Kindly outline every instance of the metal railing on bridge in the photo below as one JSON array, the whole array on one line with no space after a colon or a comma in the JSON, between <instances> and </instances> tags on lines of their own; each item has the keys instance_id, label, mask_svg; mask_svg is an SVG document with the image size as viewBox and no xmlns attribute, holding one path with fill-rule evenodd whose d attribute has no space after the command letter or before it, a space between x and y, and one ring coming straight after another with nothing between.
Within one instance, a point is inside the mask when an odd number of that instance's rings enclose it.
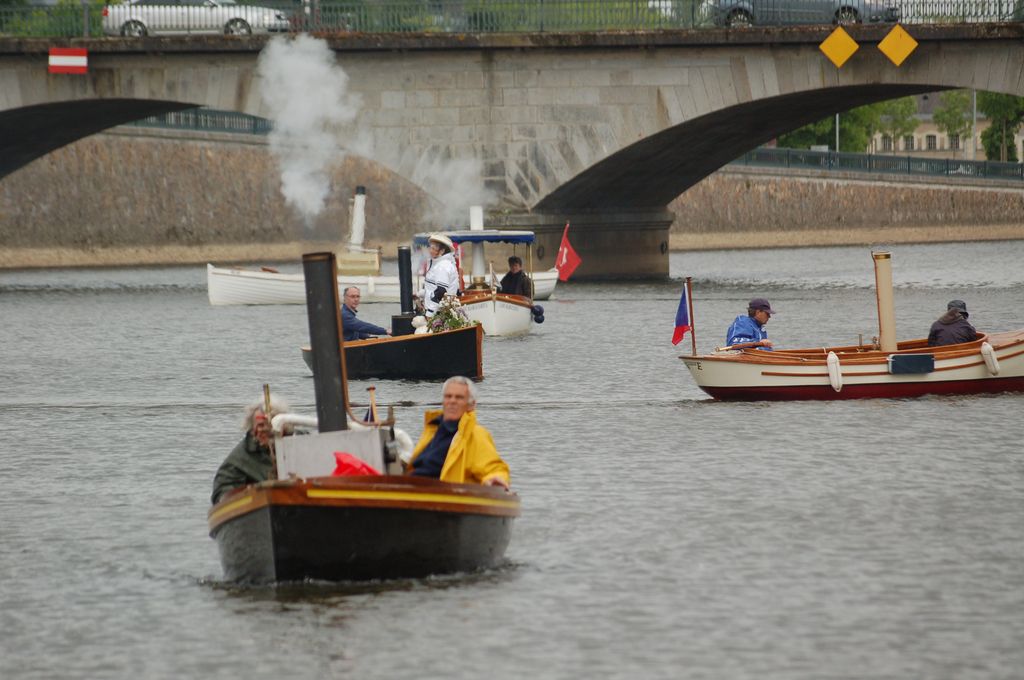
<instances>
[{"instance_id":1,"label":"metal railing on bridge","mask_svg":"<svg viewBox=\"0 0 1024 680\"><path fill-rule=\"evenodd\" d=\"M201 131L199 132L218 132L244 134L267 135L273 128L273 124L270 120L244 113L203 108L195 108L152 116L128 123L128 126Z\"/></svg>"},{"instance_id":2,"label":"metal railing on bridge","mask_svg":"<svg viewBox=\"0 0 1024 680\"><path fill-rule=\"evenodd\" d=\"M168 0L167 4L157 4L157 0L129 1L106 4L98 0L57 0L57 5L0 5L0 36L76 37L211 34L240 34L306 31L376 33L440 32L469 33L580 32L632 30L693 29L721 26L740 28L753 25L767 26L900 21L904 24L1005 22L1024 20L1024 0L346 0L241 0L237 3L224 0Z\"/></svg>"},{"instance_id":3,"label":"metal railing on bridge","mask_svg":"<svg viewBox=\"0 0 1024 680\"><path fill-rule=\"evenodd\" d=\"M1024 180L1024 164L1019 163L918 157L886 154L866 154L765 147L750 151L730 163L734 165L815 169L829 171L848 171L897 175L942 176L983 179Z\"/></svg>"}]
</instances>

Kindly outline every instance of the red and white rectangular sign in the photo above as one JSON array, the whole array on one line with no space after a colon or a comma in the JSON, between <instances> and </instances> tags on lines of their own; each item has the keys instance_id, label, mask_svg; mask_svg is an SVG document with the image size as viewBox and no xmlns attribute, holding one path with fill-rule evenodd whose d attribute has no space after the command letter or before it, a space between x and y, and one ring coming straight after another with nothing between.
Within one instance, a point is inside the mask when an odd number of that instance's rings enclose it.
<instances>
[{"instance_id":1,"label":"red and white rectangular sign","mask_svg":"<svg viewBox=\"0 0 1024 680\"><path fill-rule=\"evenodd\" d=\"M87 50L83 48L60 48L54 47L49 49L49 64L48 69L49 73L59 73L82 74L87 73Z\"/></svg>"}]
</instances>

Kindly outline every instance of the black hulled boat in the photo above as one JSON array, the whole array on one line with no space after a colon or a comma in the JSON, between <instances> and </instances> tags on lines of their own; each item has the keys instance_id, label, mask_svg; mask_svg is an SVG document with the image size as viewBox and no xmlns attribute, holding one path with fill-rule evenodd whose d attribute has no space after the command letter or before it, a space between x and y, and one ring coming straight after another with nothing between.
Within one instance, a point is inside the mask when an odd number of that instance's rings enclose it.
<instances>
[{"instance_id":1,"label":"black hulled boat","mask_svg":"<svg viewBox=\"0 0 1024 680\"><path fill-rule=\"evenodd\" d=\"M245 487L225 497L208 512L209 532L217 543L225 579L238 582L261 583L311 579L337 581L420 576L475 570L499 565L510 540L513 519L520 514L519 496L496 487L452 483L402 475L395 444L393 417L379 423L358 423L349 410L339 314L336 264L333 253L316 253L303 256L313 354L312 359L317 408L316 433L280 436L287 414L275 416L276 479ZM332 476L337 451L348 452L388 475Z\"/></svg>"}]
</instances>

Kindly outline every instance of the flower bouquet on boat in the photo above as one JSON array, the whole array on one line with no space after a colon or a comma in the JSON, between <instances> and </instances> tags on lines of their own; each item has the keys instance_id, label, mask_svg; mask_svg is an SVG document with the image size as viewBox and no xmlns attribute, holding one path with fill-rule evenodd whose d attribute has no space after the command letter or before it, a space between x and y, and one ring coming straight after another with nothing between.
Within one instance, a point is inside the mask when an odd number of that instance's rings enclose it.
<instances>
[{"instance_id":1,"label":"flower bouquet on boat","mask_svg":"<svg viewBox=\"0 0 1024 680\"><path fill-rule=\"evenodd\" d=\"M697 355L695 338L692 353L680 357L701 389L718 400L828 400L885 397L914 397L931 394L968 394L1024 391L1024 329L993 333L979 333L972 341L934 346L925 338L897 342L895 338L895 313L893 304L891 258L889 252L873 252L879 320L879 336L873 343L845 346L767 351L745 346L740 349L730 346L719 348L710 354ZM692 317L692 297L688 280L683 302L690 308L688 319Z\"/></svg>"},{"instance_id":2,"label":"flower bouquet on boat","mask_svg":"<svg viewBox=\"0 0 1024 680\"><path fill-rule=\"evenodd\" d=\"M454 440L450 433L439 459L434 440L413 448L411 439L396 427L392 411L385 420L378 419L372 391L367 421L354 417L349 407L334 254L316 253L303 256L313 353L316 417L277 412L265 385L263 403L243 441L222 465L215 481L213 505L208 514L209 533L217 544L226 580L259 583L312 579L329 581L413 577L486 568L500 563L510 539L512 522L521 509L518 496L508 490L508 467L497 455L490 437L475 421L472 381L453 377L452 393L463 398ZM265 445L269 474L254 482L231 464L252 449L257 455ZM427 453L439 469L415 476L403 473L403 460L417 468ZM230 482L233 469L244 477L240 485L220 483L224 477ZM444 417L449 423L449 388L446 383ZM255 460L245 459L243 467L259 467Z\"/></svg>"}]
</instances>

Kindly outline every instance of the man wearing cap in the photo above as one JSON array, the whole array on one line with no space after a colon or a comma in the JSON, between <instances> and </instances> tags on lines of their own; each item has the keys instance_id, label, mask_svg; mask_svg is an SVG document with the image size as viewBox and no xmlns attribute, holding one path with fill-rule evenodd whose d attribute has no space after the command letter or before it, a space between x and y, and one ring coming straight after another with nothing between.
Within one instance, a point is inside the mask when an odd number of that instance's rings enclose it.
<instances>
[{"instance_id":1,"label":"man wearing cap","mask_svg":"<svg viewBox=\"0 0 1024 680\"><path fill-rule=\"evenodd\" d=\"M424 307L425 315L430 318L436 311L441 301L445 295L458 295L460 278L454 256L454 245L450 238L443 234L432 234L428 239L431 262L424 279L424 284L418 296Z\"/></svg>"},{"instance_id":2,"label":"man wearing cap","mask_svg":"<svg viewBox=\"0 0 1024 680\"><path fill-rule=\"evenodd\" d=\"M775 312L765 298L755 298L749 302L747 316L739 315L730 326L727 332L726 345L733 349L756 349L772 351L772 343L767 336L767 332L764 326Z\"/></svg>"},{"instance_id":3,"label":"man wearing cap","mask_svg":"<svg viewBox=\"0 0 1024 680\"><path fill-rule=\"evenodd\" d=\"M976 329L967 321L968 315L965 302L961 300L953 300L948 303L946 313L940 317L932 324L928 337L928 346L941 346L974 341L977 337Z\"/></svg>"}]
</instances>

